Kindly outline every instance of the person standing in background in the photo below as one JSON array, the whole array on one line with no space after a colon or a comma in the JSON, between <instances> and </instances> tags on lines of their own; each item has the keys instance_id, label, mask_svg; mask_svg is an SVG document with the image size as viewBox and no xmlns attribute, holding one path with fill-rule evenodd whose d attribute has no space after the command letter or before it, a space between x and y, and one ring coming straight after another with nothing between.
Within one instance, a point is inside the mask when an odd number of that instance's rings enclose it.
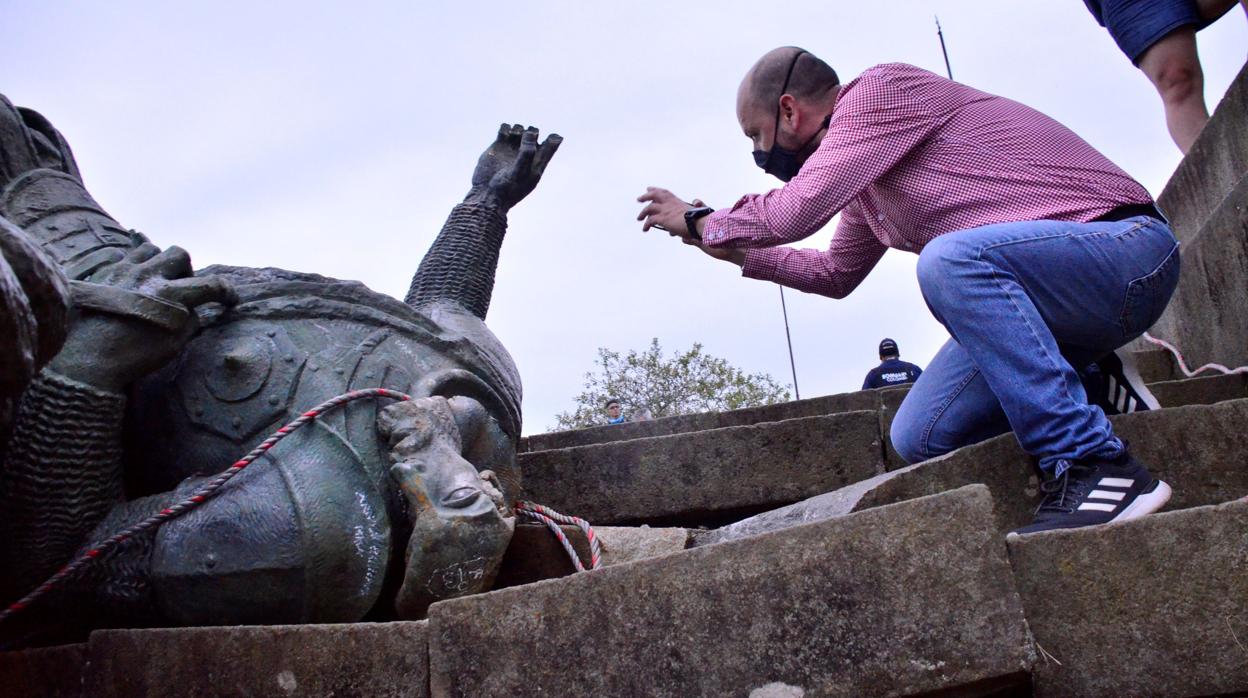
<instances>
[{"instance_id":1,"label":"person standing in background","mask_svg":"<svg viewBox=\"0 0 1248 698\"><path fill-rule=\"evenodd\" d=\"M896 386L915 382L922 373L922 369L911 363L899 360L899 349L897 344L892 338L884 338L879 345L879 357L882 363L869 371L862 386L863 390Z\"/></svg>"}]
</instances>

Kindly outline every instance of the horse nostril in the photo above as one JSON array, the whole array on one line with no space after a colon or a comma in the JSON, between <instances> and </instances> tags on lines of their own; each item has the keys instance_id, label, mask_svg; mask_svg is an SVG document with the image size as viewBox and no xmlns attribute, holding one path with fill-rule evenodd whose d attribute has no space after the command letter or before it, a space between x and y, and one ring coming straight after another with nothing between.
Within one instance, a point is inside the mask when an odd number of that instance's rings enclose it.
<instances>
[{"instance_id":1,"label":"horse nostril","mask_svg":"<svg viewBox=\"0 0 1248 698\"><path fill-rule=\"evenodd\" d=\"M481 490L474 487L466 486L455 489L443 498L442 504L448 507L457 508L463 508L468 506L475 502L482 494Z\"/></svg>"}]
</instances>

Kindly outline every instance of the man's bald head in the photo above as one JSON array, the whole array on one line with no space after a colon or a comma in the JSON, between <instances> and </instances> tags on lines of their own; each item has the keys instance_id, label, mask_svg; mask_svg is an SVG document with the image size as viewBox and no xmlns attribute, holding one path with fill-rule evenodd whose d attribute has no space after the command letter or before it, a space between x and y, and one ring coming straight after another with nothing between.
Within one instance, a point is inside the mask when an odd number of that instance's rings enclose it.
<instances>
[{"instance_id":1,"label":"man's bald head","mask_svg":"<svg viewBox=\"0 0 1248 698\"><path fill-rule=\"evenodd\" d=\"M771 50L756 62L742 81L738 95L738 113L746 109L774 112L782 91L801 101L817 100L825 97L840 83L837 74L828 64L812 54L797 47L787 46ZM788 88L784 88L786 76L788 77Z\"/></svg>"}]
</instances>

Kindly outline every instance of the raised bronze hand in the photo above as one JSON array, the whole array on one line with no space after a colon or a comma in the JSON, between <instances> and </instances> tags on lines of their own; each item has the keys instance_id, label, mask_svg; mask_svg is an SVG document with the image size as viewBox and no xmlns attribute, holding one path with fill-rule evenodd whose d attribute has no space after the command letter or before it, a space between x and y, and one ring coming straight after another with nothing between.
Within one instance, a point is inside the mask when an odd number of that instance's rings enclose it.
<instances>
[{"instance_id":1,"label":"raised bronze hand","mask_svg":"<svg viewBox=\"0 0 1248 698\"><path fill-rule=\"evenodd\" d=\"M472 179L472 189L465 202L496 204L505 211L513 207L535 188L549 162L562 142L562 137L553 133L539 145L539 130L534 127L525 128L518 124L512 125L504 123L500 125L496 140L480 157Z\"/></svg>"}]
</instances>

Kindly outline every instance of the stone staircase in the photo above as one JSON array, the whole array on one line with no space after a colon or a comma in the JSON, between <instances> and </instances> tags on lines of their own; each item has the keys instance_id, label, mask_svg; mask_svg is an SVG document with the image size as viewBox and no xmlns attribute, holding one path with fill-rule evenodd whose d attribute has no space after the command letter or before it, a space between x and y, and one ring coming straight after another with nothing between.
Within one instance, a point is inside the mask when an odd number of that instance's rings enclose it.
<instances>
[{"instance_id":1,"label":"stone staircase","mask_svg":"<svg viewBox=\"0 0 1248 698\"><path fill-rule=\"evenodd\" d=\"M906 389L846 393L764 407L533 436L521 443L526 498L593 521L604 548L605 569L577 575L551 535L541 526L519 525L493 592L434 604L427 621L330 625L96 631L86 643L0 654L0 694L19 696L246 695L303 696L863 696L1248 696L1248 471L1244 446L1248 420L1248 376L1183 378L1166 352L1140 350L1137 362L1166 409L1114 418L1115 429L1175 491L1166 511L1134 522L1006 539L1004 533L1028 520L1040 493L1031 462L1009 434L911 467L901 462L887 441L890 423ZM1195 362L1248 363L1248 217L1248 77L1242 73L1161 198L1184 242L1184 269L1179 294L1155 333L1180 345ZM578 528L564 528L584 558L589 546Z\"/></svg>"}]
</instances>

